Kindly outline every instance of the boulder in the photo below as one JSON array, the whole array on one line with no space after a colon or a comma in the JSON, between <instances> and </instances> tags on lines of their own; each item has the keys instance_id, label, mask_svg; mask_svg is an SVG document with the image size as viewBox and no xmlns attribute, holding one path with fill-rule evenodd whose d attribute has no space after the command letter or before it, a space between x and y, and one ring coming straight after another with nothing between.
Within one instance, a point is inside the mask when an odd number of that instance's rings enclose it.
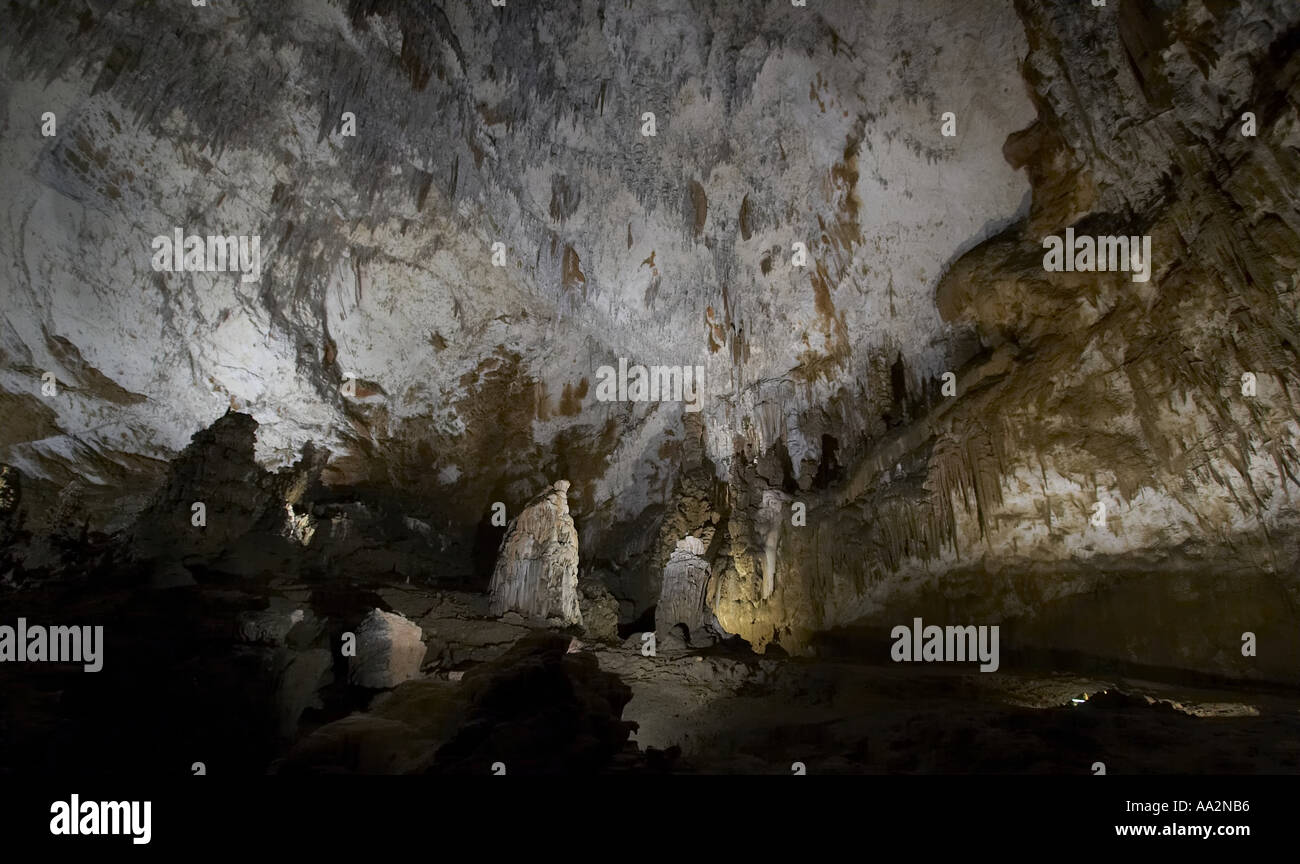
<instances>
[{"instance_id":1,"label":"boulder","mask_svg":"<svg viewBox=\"0 0 1300 864\"><path fill-rule=\"evenodd\" d=\"M584 632L588 639L614 644L618 641L619 603L600 578L593 575L581 580L579 584L579 600Z\"/></svg>"},{"instance_id":2,"label":"boulder","mask_svg":"<svg viewBox=\"0 0 1300 864\"><path fill-rule=\"evenodd\" d=\"M363 687L381 689L394 687L403 682L419 676L426 650L421 628L401 615L382 611L377 608L368 614L356 631L356 656L349 659L349 683Z\"/></svg>"},{"instance_id":3,"label":"boulder","mask_svg":"<svg viewBox=\"0 0 1300 864\"><path fill-rule=\"evenodd\" d=\"M302 714L309 708L323 708L322 691L333 682L333 657L328 649L296 650L292 648L281 648L275 653L276 675L276 686L274 696L274 707L277 724L277 731L281 739L287 741L296 739Z\"/></svg>"}]
</instances>

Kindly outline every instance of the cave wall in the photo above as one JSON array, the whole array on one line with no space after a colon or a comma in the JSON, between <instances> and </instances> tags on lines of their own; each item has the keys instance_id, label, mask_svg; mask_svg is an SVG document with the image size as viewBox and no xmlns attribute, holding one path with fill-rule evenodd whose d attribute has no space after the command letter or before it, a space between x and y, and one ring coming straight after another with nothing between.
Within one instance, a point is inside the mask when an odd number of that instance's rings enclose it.
<instances>
[{"instance_id":1,"label":"cave wall","mask_svg":"<svg viewBox=\"0 0 1300 864\"><path fill-rule=\"evenodd\" d=\"M962 256L944 275L935 296L947 322L974 327L982 349L959 373L957 397L933 400L922 417L877 442L840 489L809 499L808 528L788 528L782 542L777 595L765 605L737 604L732 619L747 638L802 647L814 631L854 621L895 622L927 608L942 620L1010 621L1024 644L1061 645L1134 662L1295 681L1300 583L1296 575L1296 411L1297 101L1295 52L1300 10L1287 3L1120 4L1104 14L1081 14L1071 3L1017 3L1031 47L1023 68L1040 116L1007 142L1007 159L1024 167L1035 186L1028 218ZM1150 282L1135 282L1128 273L1044 273L1042 238L1071 226L1082 235L1151 235L1154 260ZM1241 634L1267 633L1268 656L1242 657ZM737 560L732 583L753 585L753 554ZM1241 115L1250 110L1258 120L1256 137L1243 136ZM742 476L749 498L765 481ZM1253 394L1242 383L1247 372L1256 377Z\"/></svg>"}]
</instances>

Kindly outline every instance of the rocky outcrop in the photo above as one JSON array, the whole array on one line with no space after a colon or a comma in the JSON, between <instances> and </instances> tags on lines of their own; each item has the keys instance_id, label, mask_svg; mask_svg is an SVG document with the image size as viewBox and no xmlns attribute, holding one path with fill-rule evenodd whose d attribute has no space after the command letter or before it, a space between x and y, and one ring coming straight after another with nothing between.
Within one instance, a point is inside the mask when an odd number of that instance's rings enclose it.
<instances>
[{"instance_id":1,"label":"rocky outcrop","mask_svg":"<svg viewBox=\"0 0 1300 864\"><path fill-rule=\"evenodd\" d=\"M578 537L568 506L569 481L561 480L529 504L510 524L502 544L489 588L492 615L501 615L511 610L536 619L556 619L563 624L582 624L578 587Z\"/></svg>"},{"instance_id":2,"label":"rocky outcrop","mask_svg":"<svg viewBox=\"0 0 1300 864\"><path fill-rule=\"evenodd\" d=\"M619 603L599 577L589 576L578 581L579 603L584 633L588 639L609 643L618 643Z\"/></svg>"},{"instance_id":3,"label":"rocky outcrop","mask_svg":"<svg viewBox=\"0 0 1300 864\"><path fill-rule=\"evenodd\" d=\"M132 528L131 548L141 557L213 558L255 527L272 500L268 475L254 459L258 423L248 414L228 412L207 428L195 433L189 446L171 463L165 483Z\"/></svg>"},{"instance_id":4,"label":"rocky outcrop","mask_svg":"<svg viewBox=\"0 0 1300 864\"><path fill-rule=\"evenodd\" d=\"M277 738L286 742L296 740L303 715L307 710L324 708L322 691L333 683L333 658L323 626L311 612L281 598L274 598L270 607L264 610L245 613L238 618L240 639L245 643L259 648L264 654L265 667L274 683L273 705Z\"/></svg>"},{"instance_id":5,"label":"rocky outcrop","mask_svg":"<svg viewBox=\"0 0 1300 864\"><path fill-rule=\"evenodd\" d=\"M368 614L355 631L355 657L349 658L349 682L362 687L381 689L394 687L419 675L426 653L422 628L399 614L386 612L376 608Z\"/></svg>"}]
</instances>

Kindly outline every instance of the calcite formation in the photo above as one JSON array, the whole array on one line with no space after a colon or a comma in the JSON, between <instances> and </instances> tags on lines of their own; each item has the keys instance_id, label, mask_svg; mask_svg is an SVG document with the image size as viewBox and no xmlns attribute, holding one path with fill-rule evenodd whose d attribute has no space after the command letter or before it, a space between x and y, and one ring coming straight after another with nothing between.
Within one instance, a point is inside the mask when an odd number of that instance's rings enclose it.
<instances>
[{"instance_id":1,"label":"calcite formation","mask_svg":"<svg viewBox=\"0 0 1300 864\"><path fill-rule=\"evenodd\" d=\"M1032 203L1025 218L956 259L937 285L936 305L955 331L970 334L969 348L953 357L957 392L902 387L888 426L869 431L865 451L840 483L802 493L809 506L807 529L787 529L779 554L777 593L754 609L746 601L719 609L720 619L759 646L772 638L801 651L815 632L851 622L896 623L907 609L987 622L1016 621L1004 631L1021 646L1066 646L1079 653L1228 675L1296 680L1297 623L1297 460L1300 443L1295 391L1297 314L1296 104L1300 67L1293 48L1300 11L1293 3L1121 5L1110 15L1079 14L1073 3L1017 2L1031 47L1023 68L1039 118L1007 141L1006 157L1032 181ZM1043 240L1072 229L1081 234L1152 237L1150 282L1134 282L1129 272L1046 272ZM732 515L733 545L722 595L751 599L760 567L752 528L767 489L789 485L762 472L761 462L741 467L731 486L734 502L755 515ZM1239 650L1244 633L1267 632L1278 653L1254 658Z\"/></svg>"},{"instance_id":2,"label":"calcite formation","mask_svg":"<svg viewBox=\"0 0 1300 864\"><path fill-rule=\"evenodd\" d=\"M510 524L502 544L489 587L492 614L499 615L512 611L537 619L557 619L564 624L582 624L578 587L578 537L568 506L569 481L559 480L526 507Z\"/></svg>"},{"instance_id":3,"label":"calcite formation","mask_svg":"<svg viewBox=\"0 0 1300 864\"><path fill-rule=\"evenodd\" d=\"M664 634L678 626L685 626L688 638L693 642L709 642L717 631L717 623L711 611L712 603L708 593L711 573L709 564L703 557L706 547L697 537L687 537L679 541L664 570L662 589L655 613L655 628L657 633Z\"/></svg>"}]
</instances>

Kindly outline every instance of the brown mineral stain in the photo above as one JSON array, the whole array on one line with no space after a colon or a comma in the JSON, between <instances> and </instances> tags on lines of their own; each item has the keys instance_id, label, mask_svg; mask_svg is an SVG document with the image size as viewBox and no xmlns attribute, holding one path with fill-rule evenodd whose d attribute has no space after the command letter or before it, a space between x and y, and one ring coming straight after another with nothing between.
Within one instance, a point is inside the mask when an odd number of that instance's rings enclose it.
<instances>
[{"instance_id":1,"label":"brown mineral stain","mask_svg":"<svg viewBox=\"0 0 1300 864\"><path fill-rule=\"evenodd\" d=\"M418 47L419 40L411 38L405 38L401 39L400 63L409 78L413 90L417 92L423 91L428 85L432 70L424 60Z\"/></svg>"},{"instance_id":2,"label":"brown mineral stain","mask_svg":"<svg viewBox=\"0 0 1300 864\"><path fill-rule=\"evenodd\" d=\"M846 251L850 250L861 241L860 227L854 218L836 220L833 224L828 226L822 217L818 216L818 222L823 232L821 239L823 243L831 244Z\"/></svg>"},{"instance_id":3,"label":"brown mineral stain","mask_svg":"<svg viewBox=\"0 0 1300 864\"><path fill-rule=\"evenodd\" d=\"M822 80L820 73L818 73L815 81L810 82L810 100L817 104L821 113L825 113L826 109L825 104L819 96L817 90L819 85L824 86Z\"/></svg>"},{"instance_id":4,"label":"brown mineral stain","mask_svg":"<svg viewBox=\"0 0 1300 864\"><path fill-rule=\"evenodd\" d=\"M579 518L583 515L594 511L596 483L604 474L609 464L609 457L619 444L619 424L611 417L598 432L591 426L576 426L557 434L554 445L554 471L571 482L571 496L576 500L575 517Z\"/></svg>"},{"instance_id":5,"label":"brown mineral stain","mask_svg":"<svg viewBox=\"0 0 1300 864\"><path fill-rule=\"evenodd\" d=\"M573 289L581 285L585 293L586 278L581 269L579 256L571 245L565 245L562 262L562 286L567 289Z\"/></svg>"},{"instance_id":6,"label":"brown mineral stain","mask_svg":"<svg viewBox=\"0 0 1300 864\"><path fill-rule=\"evenodd\" d=\"M566 382L563 388L559 406L559 413L564 416L576 416L581 412L582 402L586 389L586 379L584 378L576 389L571 383Z\"/></svg>"},{"instance_id":7,"label":"brown mineral stain","mask_svg":"<svg viewBox=\"0 0 1300 864\"><path fill-rule=\"evenodd\" d=\"M64 337L52 334L42 328L47 348L52 356L65 368L71 371L77 384L76 388L66 387L119 405L134 405L147 401L147 396L127 390L87 361L74 343Z\"/></svg>"},{"instance_id":8,"label":"brown mineral stain","mask_svg":"<svg viewBox=\"0 0 1300 864\"><path fill-rule=\"evenodd\" d=\"M703 187L698 181L692 180L689 189L691 207L693 211L693 231L696 237L702 233L707 217L708 200Z\"/></svg>"},{"instance_id":9,"label":"brown mineral stain","mask_svg":"<svg viewBox=\"0 0 1300 864\"><path fill-rule=\"evenodd\" d=\"M830 288L832 283L823 262L818 261L810 278L814 293L815 308L820 320L820 328L828 344L827 354L822 354L811 349L799 354L800 366L793 371L796 376L810 381L820 377L830 378L833 368L847 360L850 352L847 330L843 313L838 314L831 298Z\"/></svg>"},{"instance_id":10,"label":"brown mineral stain","mask_svg":"<svg viewBox=\"0 0 1300 864\"><path fill-rule=\"evenodd\" d=\"M821 319L821 328L823 333L829 337L833 326L837 320L835 307L831 298L830 289L831 282L823 262L818 261L810 278L814 291L816 313Z\"/></svg>"},{"instance_id":11,"label":"brown mineral stain","mask_svg":"<svg viewBox=\"0 0 1300 864\"><path fill-rule=\"evenodd\" d=\"M715 319L715 314L713 306L706 307L705 318L705 322L709 332L709 349L710 353L715 353L725 345L726 339L726 334L725 327Z\"/></svg>"},{"instance_id":12,"label":"brown mineral stain","mask_svg":"<svg viewBox=\"0 0 1300 864\"><path fill-rule=\"evenodd\" d=\"M383 387L377 382L364 379L355 379L355 399L363 399L377 395L387 395Z\"/></svg>"},{"instance_id":13,"label":"brown mineral stain","mask_svg":"<svg viewBox=\"0 0 1300 864\"><path fill-rule=\"evenodd\" d=\"M510 110L508 101L504 101L496 106L489 106L485 103L480 103L476 108L479 114L487 125L492 125L509 124L512 116Z\"/></svg>"},{"instance_id":14,"label":"brown mineral stain","mask_svg":"<svg viewBox=\"0 0 1300 864\"><path fill-rule=\"evenodd\" d=\"M415 174L415 178L417 211L422 211L424 207L427 197L431 189L433 178L431 173L416 169Z\"/></svg>"},{"instance_id":15,"label":"brown mineral stain","mask_svg":"<svg viewBox=\"0 0 1300 864\"><path fill-rule=\"evenodd\" d=\"M843 216L841 221L851 224L857 234L857 219L862 205L856 190L859 174L857 163L861 139L859 134L850 133L847 137L842 160L832 165L831 174L833 186L842 196L839 202L839 208Z\"/></svg>"},{"instance_id":16,"label":"brown mineral stain","mask_svg":"<svg viewBox=\"0 0 1300 864\"><path fill-rule=\"evenodd\" d=\"M534 386L534 396L535 410L537 418L542 421L550 420L551 412L550 399L547 386L544 381L537 381Z\"/></svg>"},{"instance_id":17,"label":"brown mineral stain","mask_svg":"<svg viewBox=\"0 0 1300 864\"><path fill-rule=\"evenodd\" d=\"M0 390L0 411L6 418L6 422L0 425L0 446L8 447L54 437L63 433L56 414L41 398L25 393L15 394ZM63 390L63 382L59 382L61 394Z\"/></svg>"},{"instance_id":18,"label":"brown mineral stain","mask_svg":"<svg viewBox=\"0 0 1300 864\"><path fill-rule=\"evenodd\" d=\"M552 192L548 210L549 214L553 220L562 223L575 213L580 201L580 194L570 186L565 175L557 174L552 177Z\"/></svg>"}]
</instances>

